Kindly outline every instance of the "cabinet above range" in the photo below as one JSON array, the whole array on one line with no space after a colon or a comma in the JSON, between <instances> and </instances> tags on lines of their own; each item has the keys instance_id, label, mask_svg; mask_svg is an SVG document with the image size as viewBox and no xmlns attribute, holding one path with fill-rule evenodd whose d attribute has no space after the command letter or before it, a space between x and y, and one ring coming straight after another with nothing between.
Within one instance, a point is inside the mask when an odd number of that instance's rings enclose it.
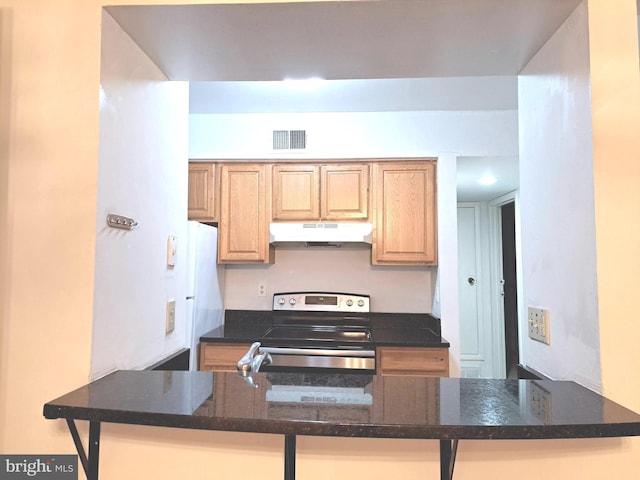
<instances>
[{"instance_id":1,"label":"cabinet above range","mask_svg":"<svg viewBox=\"0 0 640 480\"><path fill-rule=\"evenodd\" d=\"M269 224L294 222L320 222L326 225L368 223L372 229L372 265L415 265L436 266L437 257L436 163L434 159L385 159L385 160L326 162L190 162L189 189L189 219L218 222L220 230L219 263L274 263L274 246L269 244ZM210 213L201 214L201 205L212 205Z\"/></svg>"},{"instance_id":2,"label":"cabinet above range","mask_svg":"<svg viewBox=\"0 0 640 480\"><path fill-rule=\"evenodd\" d=\"M273 166L272 189L272 220L277 221L322 221L365 220L369 219L370 197L369 164L345 163L343 164L278 164Z\"/></svg>"}]
</instances>

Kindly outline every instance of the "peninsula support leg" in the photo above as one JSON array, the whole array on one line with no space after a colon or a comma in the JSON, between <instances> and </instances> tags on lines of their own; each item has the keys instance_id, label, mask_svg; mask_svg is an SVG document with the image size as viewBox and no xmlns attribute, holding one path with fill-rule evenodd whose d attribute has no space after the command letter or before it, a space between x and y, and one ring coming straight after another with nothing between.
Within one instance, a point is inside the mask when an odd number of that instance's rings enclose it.
<instances>
[{"instance_id":1,"label":"peninsula support leg","mask_svg":"<svg viewBox=\"0 0 640 480\"><path fill-rule=\"evenodd\" d=\"M295 480L296 442L296 435L285 435L284 463L284 480Z\"/></svg>"},{"instance_id":2,"label":"peninsula support leg","mask_svg":"<svg viewBox=\"0 0 640 480\"><path fill-rule=\"evenodd\" d=\"M87 480L98 480L99 446L100 448L100 422L90 422L89 439L89 448L88 463Z\"/></svg>"},{"instance_id":3,"label":"peninsula support leg","mask_svg":"<svg viewBox=\"0 0 640 480\"><path fill-rule=\"evenodd\" d=\"M453 475L456 457L458 445L458 438L453 440L440 440L440 458L441 480L453 480Z\"/></svg>"},{"instance_id":4,"label":"peninsula support leg","mask_svg":"<svg viewBox=\"0 0 640 480\"><path fill-rule=\"evenodd\" d=\"M73 419L67 419L67 424L74 442L82 466L86 476L87 480L98 480L98 467L99 455L100 433L100 422L90 422L89 435L88 456L80 438L77 428Z\"/></svg>"}]
</instances>

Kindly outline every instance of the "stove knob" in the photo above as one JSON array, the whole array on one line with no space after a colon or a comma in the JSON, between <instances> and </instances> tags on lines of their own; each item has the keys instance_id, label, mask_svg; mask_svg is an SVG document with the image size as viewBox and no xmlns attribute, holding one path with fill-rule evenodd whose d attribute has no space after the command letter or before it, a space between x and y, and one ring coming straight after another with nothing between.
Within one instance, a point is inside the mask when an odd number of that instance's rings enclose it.
<instances>
[{"instance_id":1,"label":"stove knob","mask_svg":"<svg viewBox=\"0 0 640 480\"><path fill-rule=\"evenodd\" d=\"M349 308L350 307L353 305L353 301L352 299L348 299L346 302L346 304Z\"/></svg>"},{"instance_id":2,"label":"stove knob","mask_svg":"<svg viewBox=\"0 0 640 480\"><path fill-rule=\"evenodd\" d=\"M357 303L359 307L363 307L365 303L364 300L360 299Z\"/></svg>"},{"instance_id":3,"label":"stove knob","mask_svg":"<svg viewBox=\"0 0 640 480\"><path fill-rule=\"evenodd\" d=\"M292 298L289 299L289 304L293 306L294 305L296 304L296 299L292 297Z\"/></svg>"},{"instance_id":4,"label":"stove knob","mask_svg":"<svg viewBox=\"0 0 640 480\"><path fill-rule=\"evenodd\" d=\"M285 300L282 296L278 301L279 305L283 305L285 304Z\"/></svg>"}]
</instances>

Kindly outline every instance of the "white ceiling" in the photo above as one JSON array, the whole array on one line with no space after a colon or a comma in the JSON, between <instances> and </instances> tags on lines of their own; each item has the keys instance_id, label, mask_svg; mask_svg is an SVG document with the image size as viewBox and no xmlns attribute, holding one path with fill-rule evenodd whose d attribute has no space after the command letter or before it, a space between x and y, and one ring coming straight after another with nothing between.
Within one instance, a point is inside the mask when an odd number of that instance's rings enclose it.
<instances>
[{"instance_id":1,"label":"white ceiling","mask_svg":"<svg viewBox=\"0 0 640 480\"><path fill-rule=\"evenodd\" d=\"M517 189L519 182L519 166L517 157L457 157L457 198L459 202L489 201ZM494 177L497 182L491 185L484 185L478 182L478 179L489 176Z\"/></svg>"},{"instance_id":2,"label":"white ceiling","mask_svg":"<svg viewBox=\"0 0 640 480\"><path fill-rule=\"evenodd\" d=\"M516 75L582 0L383 0L379 1L363 1L155 6L115 6L106 8L117 22L165 73L171 80L210 81L277 81L288 77L299 78L318 77L329 79L402 78L501 75Z\"/></svg>"},{"instance_id":3,"label":"white ceiling","mask_svg":"<svg viewBox=\"0 0 640 480\"><path fill-rule=\"evenodd\" d=\"M190 112L195 113L440 110L500 110L517 108L517 74L582 0L357 0L355 1L159 6L106 6L109 13L170 79L190 81ZM465 201L490 199L517 188L518 158L467 158L459 160L458 177L459 200ZM282 79L318 77L329 80L313 91L296 91L282 83ZM475 178L490 168L498 179L496 184L479 190Z\"/></svg>"}]
</instances>

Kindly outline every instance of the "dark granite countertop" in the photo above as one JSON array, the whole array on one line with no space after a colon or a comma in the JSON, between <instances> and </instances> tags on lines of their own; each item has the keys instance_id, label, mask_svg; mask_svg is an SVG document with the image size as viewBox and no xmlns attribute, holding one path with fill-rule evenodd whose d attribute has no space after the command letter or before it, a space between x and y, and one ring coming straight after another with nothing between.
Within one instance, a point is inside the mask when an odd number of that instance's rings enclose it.
<instances>
[{"instance_id":1,"label":"dark granite countertop","mask_svg":"<svg viewBox=\"0 0 640 480\"><path fill-rule=\"evenodd\" d=\"M118 371L44 405L44 416L49 419L62 418L118 423L216 430L226 430L293 435L442 439L514 439L611 437L640 435L640 415L572 382L523 380L501 380L453 378L400 377L352 374L318 374L260 373L246 379L232 373L149 371Z\"/></svg>"},{"instance_id":2,"label":"dark granite countertop","mask_svg":"<svg viewBox=\"0 0 640 480\"><path fill-rule=\"evenodd\" d=\"M370 324L372 332L370 346L450 347L449 343L441 336L440 323L439 319L429 314L397 313L381 313L373 312L367 314L366 317ZM200 340L204 342L212 342L251 343L255 341L264 341L264 336L267 331L277 320L283 318L283 313L275 314L271 311L253 310L226 310L224 325L201 336Z\"/></svg>"}]
</instances>

